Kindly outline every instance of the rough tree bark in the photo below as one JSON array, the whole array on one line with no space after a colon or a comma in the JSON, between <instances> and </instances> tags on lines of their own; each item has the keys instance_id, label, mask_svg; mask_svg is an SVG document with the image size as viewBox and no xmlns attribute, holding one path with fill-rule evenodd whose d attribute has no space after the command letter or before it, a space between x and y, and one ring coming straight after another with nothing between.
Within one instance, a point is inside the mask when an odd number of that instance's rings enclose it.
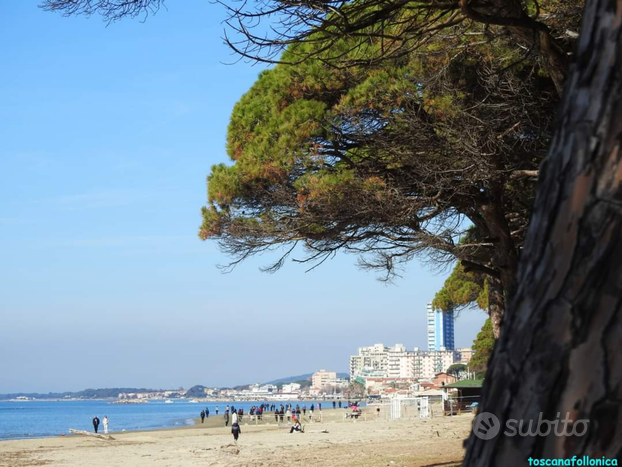
<instances>
[{"instance_id":1,"label":"rough tree bark","mask_svg":"<svg viewBox=\"0 0 622 467\"><path fill-rule=\"evenodd\" d=\"M504 318L503 331L492 356L485 384L481 411L494 413L501 422L501 433L490 440L481 440L472 433L463 465L471 467L528 466L527 458L587 456L622 456L622 172L622 40L621 36L622 0L588 0L574 63L569 74L560 116L560 123L542 173L525 249L522 254L514 293ZM538 437L503 435L506 420L538 421L539 412L546 421L568 413L571 420L589 419L587 434L582 436L560 437L553 435Z\"/></svg>"},{"instance_id":2,"label":"rough tree bark","mask_svg":"<svg viewBox=\"0 0 622 467\"><path fill-rule=\"evenodd\" d=\"M500 335L503 316L505 309L505 302L503 286L500 280L492 277L487 277L488 287L488 311L491 322L494 338L498 339Z\"/></svg>"}]
</instances>

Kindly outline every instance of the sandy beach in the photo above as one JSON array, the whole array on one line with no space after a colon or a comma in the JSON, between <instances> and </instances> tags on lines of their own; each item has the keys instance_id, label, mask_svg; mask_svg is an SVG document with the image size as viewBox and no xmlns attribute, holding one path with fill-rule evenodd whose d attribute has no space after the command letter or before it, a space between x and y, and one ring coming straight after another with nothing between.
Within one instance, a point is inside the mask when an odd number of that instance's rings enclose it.
<instances>
[{"instance_id":1,"label":"sandy beach","mask_svg":"<svg viewBox=\"0 0 622 467\"><path fill-rule=\"evenodd\" d=\"M463 456L463 442L470 430L472 415L425 419L413 418L394 421L374 418L370 413L367 420L343 420L343 411L325 410L322 422L305 424L305 433L289 433L289 426L272 424L256 426L243 421L240 441L235 446L229 428L225 427L221 416L210 418L207 423L176 429L141 432L113 433L114 441L103 440L87 436L69 436L41 439L16 440L0 442L0 466L22 467L47 465L60 467L105 466L266 466L302 465L307 466L399 466L427 467L459 465Z\"/></svg>"}]
</instances>

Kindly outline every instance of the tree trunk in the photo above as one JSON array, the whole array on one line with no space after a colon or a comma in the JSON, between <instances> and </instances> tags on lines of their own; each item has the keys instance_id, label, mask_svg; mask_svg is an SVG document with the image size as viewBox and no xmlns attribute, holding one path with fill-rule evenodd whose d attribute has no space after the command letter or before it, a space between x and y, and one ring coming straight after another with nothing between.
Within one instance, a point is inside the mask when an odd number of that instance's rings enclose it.
<instances>
[{"instance_id":1,"label":"tree trunk","mask_svg":"<svg viewBox=\"0 0 622 467\"><path fill-rule=\"evenodd\" d=\"M494 267L499 273L502 286L506 297L511 295L513 284L515 279L518 266L518 256L515 244L511 236L509 226L502 207L499 204L493 203L483 205L478 209L484 221L488 232L493 239L494 247L494 251L491 259Z\"/></svg>"},{"instance_id":2,"label":"tree trunk","mask_svg":"<svg viewBox=\"0 0 622 467\"><path fill-rule=\"evenodd\" d=\"M588 0L575 60L568 77L558 128L542 172L524 252L521 256L515 291L505 315L503 332L495 347L485 382L481 411L491 413L499 418L501 429L498 435L486 441L471 433L463 466L471 467L526 466L529 458L568 458L585 456L619 458L622 454L622 295L622 143L622 0ZM570 420L587 420L587 432L581 436L510 436L505 433L508 419L520 420L526 428L531 420L537 423L540 412L543 420L563 419L567 413ZM577 432L583 431L583 424L577 424Z\"/></svg>"},{"instance_id":3,"label":"tree trunk","mask_svg":"<svg viewBox=\"0 0 622 467\"><path fill-rule=\"evenodd\" d=\"M494 338L498 339L500 335L502 321L505 308L505 301L503 287L500 280L492 277L487 277L488 289L488 311L491 322Z\"/></svg>"}]
</instances>

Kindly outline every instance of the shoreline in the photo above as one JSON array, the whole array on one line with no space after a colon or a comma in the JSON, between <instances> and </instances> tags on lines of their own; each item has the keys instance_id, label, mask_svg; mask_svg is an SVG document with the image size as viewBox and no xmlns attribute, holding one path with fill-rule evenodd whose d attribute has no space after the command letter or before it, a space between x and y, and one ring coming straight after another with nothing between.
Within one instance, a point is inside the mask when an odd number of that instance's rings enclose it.
<instances>
[{"instance_id":1,"label":"shoreline","mask_svg":"<svg viewBox=\"0 0 622 467\"><path fill-rule=\"evenodd\" d=\"M198 427L203 428L215 428L220 426L224 426L224 415L221 411L218 415L212 414L204 420L208 423L201 423L200 417L180 418L179 420L187 421L192 420L194 424L185 424L177 426L161 426L150 429L141 428L134 430L127 430L115 431L109 430L108 434L112 436L131 434L150 433L162 431L173 431L193 429ZM67 427L67 433L55 434L40 436L5 438L0 438L0 444L15 441L19 441L57 439L69 439L82 436L69 433L69 429L74 427ZM271 422L274 417L274 412L265 412L263 422L256 425L251 422L249 424L250 416L244 412L242 426L255 427L264 427L275 426ZM343 413L349 410L346 407L338 408L327 407L322 409L331 412L334 410L333 414L338 412ZM315 420L320 420L320 411L315 410ZM97 434L103 434L103 428L100 424L100 430ZM288 421L284 421L280 426L288 425ZM306 418L308 421L308 414Z\"/></svg>"},{"instance_id":2,"label":"shoreline","mask_svg":"<svg viewBox=\"0 0 622 467\"><path fill-rule=\"evenodd\" d=\"M156 430L110 433L115 439L110 441L88 436L59 436L42 439L10 440L0 444L0 466L57 465L67 467L126 465L145 467L210 465L214 466L237 465L244 466L261 465L265 467L287 465L339 467L383 466L387 465L417 467L428 465L459 466L464 454L463 442L471 430L472 415L423 419L418 417L396 420L372 417L369 411L367 420L344 420L341 411L331 413L325 413L322 422L305 423L305 433L289 433L289 423L277 425L272 417L272 424L254 425L243 419L241 439L235 445L229 428L221 417L210 417L208 423Z\"/></svg>"},{"instance_id":3,"label":"shoreline","mask_svg":"<svg viewBox=\"0 0 622 467\"><path fill-rule=\"evenodd\" d=\"M179 417L171 418L162 423L156 424L154 423L152 427L146 426L142 426L138 428L127 428L123 430L109 431L109 435L132 433L152 432L166 430L182 430L192 428L201 424L200 418L198 414L204 407L202 403L214 405L213 402L203 400L196 404L189 404L184 400L184 406L196 406L196 410L189 414L179 414ZM56 438L63 439L71 438L77 435L69 433L69 429L78 429L92 432L92 425L82 426L78 422L68 424L61 429L55 430L47 430L51 433L45 434L38 434L37 431L23 432L27 435L18 432L13 436L4 437L0 434L0 444L13 441L38 440L52 439ZM262 400L248 401L229 401L218 401L217 404L221 409L218 416L212 411L205 425L218 426L224 422L223 416L224 414L225 404L233 405L241 403L260 403L267 402ZM314 399L310 401L299 400L295 401L284 401L282 402L305 404L303 403L318 402ZM331 405L326 404L323 408L324 411L341 410L347 410L344 408L340 408L333 409ZM248 409L244 406L244 423L249 420ZM274 419L274 412L267 412L263 415L266 419L270 418ZM89 400L95 402L99 402L117 399L103 399L101 400ZM99 434L103 433L103 427L101 424ZM148 404L135 404L138 406L143 406ZM320 412L316 410L316 419ZM161 400L158 400L158 405L162 404ZM67 400L61 400L64 402L72 402ZM215 418L222 422L215 422ZM114 429L114 425L111 425L111 429ZM125 404L113 404L116 405L127 405ZM320 401L323 405L325 401ZM261 426L266 423L260 423ZM36 434L29 436L32 433Z\"/></svg>"}]
</instances>

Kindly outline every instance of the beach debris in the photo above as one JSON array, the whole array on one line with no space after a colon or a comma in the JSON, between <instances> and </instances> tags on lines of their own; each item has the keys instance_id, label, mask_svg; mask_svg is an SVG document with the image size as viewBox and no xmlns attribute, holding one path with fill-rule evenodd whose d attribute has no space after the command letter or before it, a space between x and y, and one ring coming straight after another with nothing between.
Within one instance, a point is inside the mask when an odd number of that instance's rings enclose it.
<instances>
[{"instance_id":1,"label":"beach debris","mask_svg":"<svg viewBox=\"0 0 622 467\"><path fill-rule=\"evenodd\" d=\"M89 436L109 441L110 440L116 440L112 436L104 434L99 434L86 431L82 430L69 429L69 432L72 434Z\"/></svg>"},{"instance_id":2,"label":"beach debris","mask_svg":"<svg viewBox=\"0 0 622 467\"><path fill-rule=\"evenodd\" d=\"M221 450L223 450L231 454L237 455L240 453L240 449L235 446L237 445L232 444L229 444L221 446Z\"/></svg>"}]
</instances>

